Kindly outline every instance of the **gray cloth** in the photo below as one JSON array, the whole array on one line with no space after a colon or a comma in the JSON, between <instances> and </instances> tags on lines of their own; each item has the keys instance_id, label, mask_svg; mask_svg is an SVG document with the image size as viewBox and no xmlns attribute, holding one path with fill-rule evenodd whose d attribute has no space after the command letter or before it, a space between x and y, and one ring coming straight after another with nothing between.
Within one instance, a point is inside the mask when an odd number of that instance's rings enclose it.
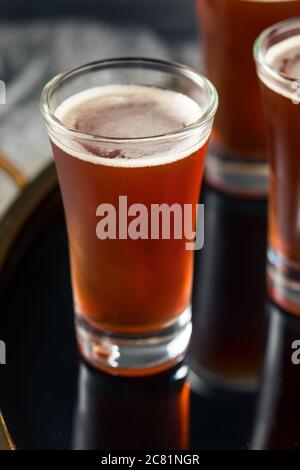
<instances>
[{"instance_id":1,"label":"gray cloth","mask_svg":"<svg viewBox=\"0 0 300 470\"><path fill-rule=\"evenodd\" d=\"M0 24L0 79L6 83L6 104L0 104L0 152L10 159L23 173L30 180L36 176L52 158L49 143L43 121L38 108L39 97L43 86L54 75L70 67L96 59L131 56L137 56L175 60L199 68L199 54L196 42L180 41L170 43L149 30L128 30L98 22L56 21ZM5 211L19 192L14 181L0 168L0 216Z\"/></svg>"}]
</instances>

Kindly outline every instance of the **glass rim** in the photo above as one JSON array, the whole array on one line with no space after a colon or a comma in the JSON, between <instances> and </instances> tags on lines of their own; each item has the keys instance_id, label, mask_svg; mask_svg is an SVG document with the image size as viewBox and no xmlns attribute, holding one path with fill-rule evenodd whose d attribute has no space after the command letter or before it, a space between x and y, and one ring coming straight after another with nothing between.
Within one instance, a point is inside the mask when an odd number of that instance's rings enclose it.
<instances>
[{"instance_id":1,"label":"glass rim","mask_svg":"<svg viewBox=\"0 0 300 470\"><path fill-rule=\"evenodd\" d=\"M190 67L179 63L155 59L132 57L119 58L99 60L86 63L69 69L53 77L43 88L39 104L40 110L47 124L63 134L72 138L87 141L95 141L103 143L115 143L119 144L124 143L143 143L159 141L169 138L176 137L182 137L197 129L201 128L208 124L215 115L218 105L218 94L216 88L206 77ZM208 92L209 102L204 111L198 119L190 124L180 129L161 134L150 136L127 138L110 137L106 136L81 132L65 126L61 120L56 117L55 112L51 107L49 102L52 94L57 86L65 79L83 71L87 71L95 66L106 67L117 65L126 64L155 66L168 67L169 69L183 73L186 77L191 79L196 84L204 86Z\"/></svg>"},{"instance_id":2,"label":"glass rim","mask_svg":"<svg viewBox=\"0 0 300 470\"><path fill-rule=\"evenodd\" d=\"M276 23L263 30L258 37L255 42L253 48L254 58L257 65L263 71L272 79L277 81L281 85L290 87L289 86L298 79L283 76L283 75L270 65L266 59L266 50L264 50L265 43L267 39L277 32L278 33L282 32L287 31L291 28L298 26L300 31L300 16L296 17L290 18Z\"/></svg>"}]
</instances>

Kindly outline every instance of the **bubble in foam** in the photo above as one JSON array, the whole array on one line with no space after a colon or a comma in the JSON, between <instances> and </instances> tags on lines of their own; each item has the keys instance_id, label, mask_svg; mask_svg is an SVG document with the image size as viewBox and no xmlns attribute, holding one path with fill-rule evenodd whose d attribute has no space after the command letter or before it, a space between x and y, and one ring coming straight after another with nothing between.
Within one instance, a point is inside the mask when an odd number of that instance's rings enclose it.
<instances>
[{"instance_id":1,"label":"bubble in foam","mask_svg":"<svg viewBox=\"0 0 300 470\"><path fill-rule=\"evenodd\" d=\"M282 75L288 78L300 80L300 50L297 54L296 50L293 55L287 58L283 59L279 65L279 70Z\"/></svg>"},{"instance_id":2,"label":"bubble in foam","mask_svg":"<svg viewBox=\"0 0 300 470\"><path fill-rule=\"evenodd\" d=\"M86 134L114 139L124 139L147 138L170 133L182 129L198 120L203 113L198 103L187 96L177 92L151 87L135 85L111 85L88 89L69 97L56 109L55 114L66 127ZM110 149L108 144L98 143L93 141L79 145L73 142L69 142L65 151L77 157L97 163L102 163L106 160L105 164L125 166L142 166L162 163L162 160L175 160L188 154L183 154L183 149L191 149L196 145L203 145L203 137L197 133L188 142L178 143L143 144L142 148L130 146L128 149L123 143L121 148ZM145 161L130 165L118 162L122 159L142 159ZM58 142L53 135L54 142L61 147L62 142ZM204 139L208 138L207 131ZM102 159L96 162L95 158Z\"/></svg>"}]
</instances>

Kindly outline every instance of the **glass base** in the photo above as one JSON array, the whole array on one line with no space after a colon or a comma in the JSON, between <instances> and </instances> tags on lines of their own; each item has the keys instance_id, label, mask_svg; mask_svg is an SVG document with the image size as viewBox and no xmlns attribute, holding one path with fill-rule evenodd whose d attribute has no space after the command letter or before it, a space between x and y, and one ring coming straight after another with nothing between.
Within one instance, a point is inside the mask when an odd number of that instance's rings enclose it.
<instances>
[{"instance_id":1,"label":"glass base","mask_svg":"<svg viewBox=\"0 0 300 470\"><path fill-rule=\"evenodd\" d=\"M270 248L268 251L268 261L267 270L268 288L270 297L285 310L300 315L300 265L290 261L276 252L276 251Z\"/></svg>"},{"instance_id":2,"label":"glass base","mask_svg":"<svg viewBox=\"0 0 300 470\"><path fill-rule=\"evenodd\" d=\"M116 334L96 328L88 323L84 317L77 315L76 322L76 331L80 352L87 362L96 368L114 375L137 376L151 375L160 372L173 366L178 362L182 360L186 352L190 340L192 328L191 323L191 309L189 306L172 324L159 331L144 335L139 336L135 335L124 335Z\"/></svg>"},{"instance_id":3,"label":"glass base","mask_svg":"<svg viewBox=\"0 0 300 470\"><path fill-rule=\"evenodd\" d=\"M248 198L264 198L268 196L269 174L269 170L268 163L264 161L250 160L239 160L223 154L216 150L213 146L208 155L207 159L205 176L208 183L215 188L236 196Z\"/></svg>"}]
</instances>

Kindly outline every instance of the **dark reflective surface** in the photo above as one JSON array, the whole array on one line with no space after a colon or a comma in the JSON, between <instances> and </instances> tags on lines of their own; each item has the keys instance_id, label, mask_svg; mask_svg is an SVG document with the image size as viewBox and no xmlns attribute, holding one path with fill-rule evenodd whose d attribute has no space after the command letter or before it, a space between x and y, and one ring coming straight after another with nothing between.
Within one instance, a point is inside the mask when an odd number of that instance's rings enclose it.
<instances>
[{"instance_id":1,"label":"dark reflective surface","mask_svg":"<svg viewBox=\"0 0 300 470\"><path fill-rule=\"evenodd\" d=\"M151 449L155 450L166 449L186 449L190 448L189 435L190 426L189 421L190 412L189 405L190 392L187 378L188 368L186 364L182 364L170 371L153 377L132 379L128 379L113 377L95 371L82 363L80 365L78 385L78 397L75 408L72 445L72 449L133 449Z\"/></svg>"},{"instance_id":2,"label":"dark reflective surface","mask_svg":"<svg viewBox=\"0 0 300 470\"><path fill-rule=\"evenodd\" d=\"M192 366L196 373L203 377L224 385L247 389L255 386L260 367L262 357L265 321L265 263L266 241L266 201L256 201L237 200L206 187L204 201L206 213L205 218L205 246L203 251L196 253L193 308L194 326L192 349Z\"/></svg>"},{"instance_id":3,"label":"dark reflective surface","mask_svg":"<svg viewBox=\"0 0 300 470\"><path fill-rule=\"evenodd\" d=\"M256 416L251 446L254 449L300 449L300 408L299 404L300 392L300 354L296 352L300 350L300 318L289 314L270 302L268 309L269 319L268 338L257 406ZM296 349L292 347L295 341L299 341Z\"/></svg>"},{"instance_id":4,"label":"dark reflective surface","mask_svg":"<svg viewBox=\"0 0 300 470\"><path fill-rule=\"evenodd\" d=\"M56 191L47 201L30 222L19 239L1 282L0 301L0 338L7 342L7 365L0 368L0 405L17 448L28 449L69 449L73 448L90 449L116 448L125 449L241 449L249 446L253 423L255 392L247 387L259 369L263 320L264 274L265 207L264 203L236 201L206 189L206 245L203 253L197 253L194 298L194 334L192 356L193 370L186 378L187 363L163 374L142 379L114 378L90 369L78 359L74 337L72 305L65 229L60 200Z\"/></svg>"}]
</instances>

